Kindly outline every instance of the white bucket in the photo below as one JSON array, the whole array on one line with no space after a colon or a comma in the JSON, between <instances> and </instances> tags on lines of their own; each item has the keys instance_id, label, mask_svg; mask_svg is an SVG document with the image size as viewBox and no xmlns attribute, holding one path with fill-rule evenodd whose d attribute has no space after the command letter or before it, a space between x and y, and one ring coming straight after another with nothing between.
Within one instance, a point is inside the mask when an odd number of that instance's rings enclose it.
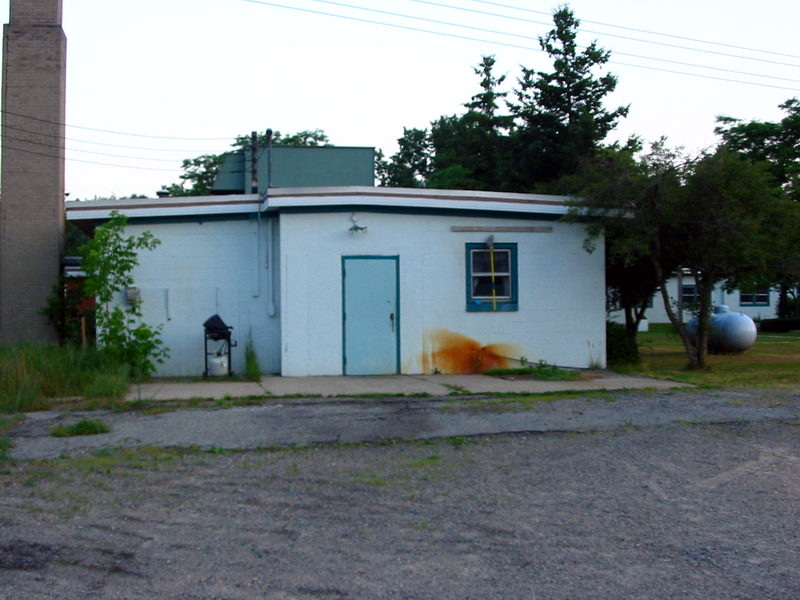
<instances>
[{"instance_id":1,"label":"white bucket","mask_svg":"<svg viewBox=\"0 0 800 600\"><path fill-rule=\"evenodd\" d=\"M228 358L224 355L211 355L208 359L208 376L214 377L225 376L228 374Z\"/></svg>"}]
</instances>

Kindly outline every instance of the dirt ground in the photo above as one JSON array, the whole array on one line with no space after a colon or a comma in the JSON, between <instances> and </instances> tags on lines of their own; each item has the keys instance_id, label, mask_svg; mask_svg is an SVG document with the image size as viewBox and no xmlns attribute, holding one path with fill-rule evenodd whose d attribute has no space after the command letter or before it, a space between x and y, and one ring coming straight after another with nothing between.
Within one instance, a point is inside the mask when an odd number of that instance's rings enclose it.
<instances>
[{"instance_id":1,"label":"dirt ground","mask_svg":"<svg viewBox=\"0 0 800 600\"><path fill-rule=\"evenodd\" d=\"M333 445L310 448L216 453L151 448L111 452L92 457L11 463L0 466L0 600L161 599L165 600L336 599L509 599L614 598L783 599L800 597L800 423L774 421L755 424L700 425L682 424L642 429L627 426L615 432L538 434L377 445Z\"/></svg>"}]
</instances>

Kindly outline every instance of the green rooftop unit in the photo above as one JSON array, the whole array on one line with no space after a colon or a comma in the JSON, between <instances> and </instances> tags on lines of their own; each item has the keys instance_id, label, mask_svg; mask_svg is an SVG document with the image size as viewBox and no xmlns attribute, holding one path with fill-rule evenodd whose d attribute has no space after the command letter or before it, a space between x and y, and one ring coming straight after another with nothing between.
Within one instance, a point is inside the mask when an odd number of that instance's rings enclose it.
<instances>
[{"instance_id":1,"label":"green rooftop unit","mask_svg":"<svg viewBox=\"0 0 800 600\"><path fill-rule=\"evenodd\" d=\"M264 193L267 188L302 187L364 186L374 186L374 147L344 147L326 146L320 147L274 146L269 150L265 148L257 152L257 167L258 193ZM212 194L252 193L250 150L239 150L226 155L212 187Z\"/></svg>"}]
</instances>

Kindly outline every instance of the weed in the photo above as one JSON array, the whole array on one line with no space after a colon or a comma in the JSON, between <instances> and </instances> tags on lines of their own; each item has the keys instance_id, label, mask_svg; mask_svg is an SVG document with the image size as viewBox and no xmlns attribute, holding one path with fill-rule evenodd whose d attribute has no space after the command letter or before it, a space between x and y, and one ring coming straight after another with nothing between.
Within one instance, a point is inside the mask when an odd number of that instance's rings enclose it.
<instances>
[{"instance_id":1,"label":"weed","mask_svg":"<svg viewBox=\"0 0 800 600\"><path fill-rule=\"evenodd\" d=\"M97 420L83 419L71 425L62 425L55 427L51 430L51 434L55 437L68 437L86 435L93 435L107 433L112 429L106 424Z\"/></svg>"},{"instance_id":2,"label":"weed","mask_svg":"<svg viewBox=\"0 0 800 600\"><path fill-rule=\"evenodd\" d=\"M110 398L117 399L122 398L126 392L129 385L127 365L119 365L115 371L104 373L97 373L91 380L84 389L83 395L87 398L93 399L100 398Z\"/></svg>"},{"instance_id":3,"label":"weed","mask_svg":"<svg viewBox=\"0 0 800 600\"><path fill-rule=\"evenodd\" d=\"M257 354L251 337L248 336L245 348L245 375L247 380L255 382L259 382L261 379L261 369L259 363Z\"/></svg>"},{"instance_id":4,"label":"weed","mask_svg":"<svg viewBox=\"0 0 800 600\"><path fill-rule=\"evenodd\" d=\"M435 454L423 458L407 461L404 464L405 466L413 468L421 468L430 467L437 464L441 460L439 456Z\"/></svg>"},{"instance_id":5,"label":"weed","mask_svg":"<svg viewBox=\"0 0 800 600\"><path fill-rule=\"evenodd\" d=\"M15 415L10 417L0 416L0 464L8 460L12 444L10 440L5 436L15 424L24 419L24 415Z\"/></svg>"},{"instance_id":6,"label":"weed","mask_svg":"<svg viewBox=\"0 0 800 600\"><path fill-rule=\"evenodd\" d=\"M0 346L0 413L28 412L50 408L56 398L75 397L120 398L127 388L127 374L122 374L123 366L106 352L95 349L83 349L72 346L17 345L13 346Z\"/></svg>"},{"instance_id":7,"label":"weed","mask_svg":"<svg viewBox=\"0 0 800 600\"><path fill-rule=\"evenodd\" d=\"M442 383L443 386L450 390L451 390L448 395L451 396L467 395L471 395L473 393L460 386L446 383Z\"/></svg>"},{"instance_id":8,"label":"weed","mask_svg":"<svg viewBox=\"0 0 800 600\"><path fill-rule=\"evenodd\" d=\"M624 430L629 431L634 431L639 430L642 428L641 427L635 424L632 420L628 419L623 422L622 427Z\"/></svg>"},{"instance_id":9,"label":"weed","mask_svg":"<svg viewBox=\"0 0 800 600\"><path fill-rule=\"evenodd\" d=\"M11 442L8 438L4 437L0 437L0 463L6 461L9 457L11 446Z\"/></svg>"},{"instance_id":10,"label":"weed","mask_svg":"<svg viewBox=\"0 0 800 600\"><path fill-rule=\"evenodd\" d=\"M540 361L534 365L528 365L520 368L506 369L494 369L488 370L484 373L485 375L501 377L510 376L523 376L538 380L573 381L580 380L582 377L581 373L577 371L564 369L551 365L544 361Z\"/></svg>"},{"instance_id":11,"label":"weed","mask_svg":"<svg viewBox=\"0 0 800 600\"><path fill-rule=\"evenodd\" d=\"M352 474L356 482L366 485L376 487L385 487L388 483L386 478L374 472L368 471L363 472L353 472Z\"/></svg>"}]
</instances>

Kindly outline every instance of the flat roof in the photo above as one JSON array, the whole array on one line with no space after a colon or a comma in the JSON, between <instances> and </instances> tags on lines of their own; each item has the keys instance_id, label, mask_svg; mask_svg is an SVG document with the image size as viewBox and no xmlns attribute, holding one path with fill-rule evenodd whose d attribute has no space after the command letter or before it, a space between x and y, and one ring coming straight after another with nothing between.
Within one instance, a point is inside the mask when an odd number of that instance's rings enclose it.
<instances>
[{"instance_id":1,"label":"flat roof","mask_svg":"<svg viewBox=\"0 0 800 600\"><path fill-rule=\"evenodd\" d=\"M356 186L342 187L270 188L268 195L248 194L122 199L91 201L66 201L66 219L73 221L100 221L108 219L111 211L116 210L130 218L185 217L211 215L228 215L301 209L320 210L349 207L415 210L444 210L494 212L537 215L559 216L567 213L569 196L560 196L464 190L450 190Z\"/></svg>"}]
</instances>

